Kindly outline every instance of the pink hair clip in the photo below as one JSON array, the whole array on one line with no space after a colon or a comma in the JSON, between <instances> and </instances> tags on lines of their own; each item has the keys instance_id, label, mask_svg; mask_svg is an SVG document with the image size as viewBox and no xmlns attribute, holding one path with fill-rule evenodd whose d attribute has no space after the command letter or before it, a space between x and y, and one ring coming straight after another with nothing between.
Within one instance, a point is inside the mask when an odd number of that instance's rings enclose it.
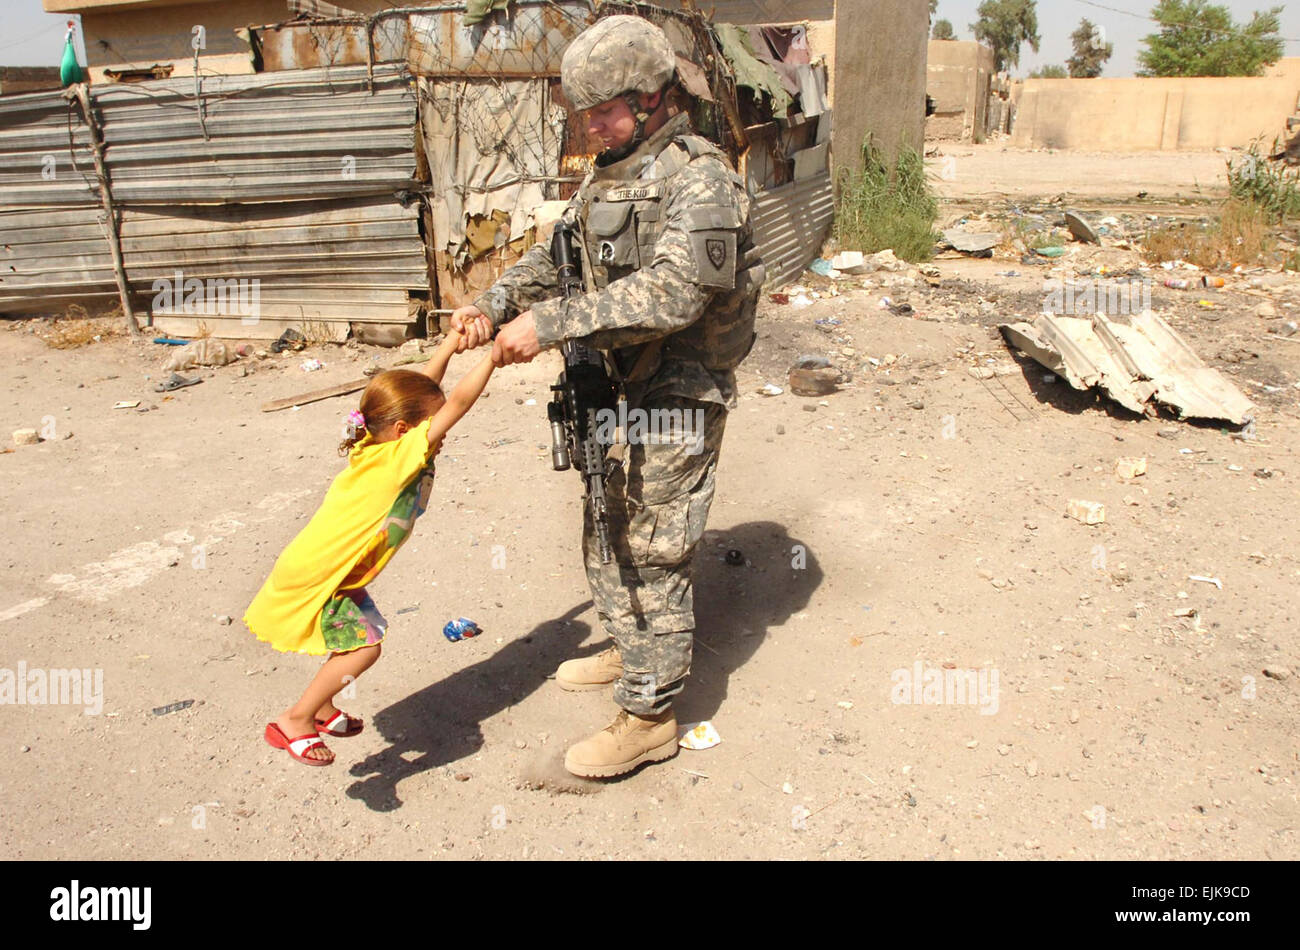
<instances>
[{"instance_id":1,"label":"pink hair clip","mask_svg":"<svg viewBox=\"0 0 1300 950\"><path fill-rule=\"evenodd\" d=\"M364 415L359 411L354 410L348 415L348 423L358 430L365 428L366 424Z\"/></svg>"}]
</instances>

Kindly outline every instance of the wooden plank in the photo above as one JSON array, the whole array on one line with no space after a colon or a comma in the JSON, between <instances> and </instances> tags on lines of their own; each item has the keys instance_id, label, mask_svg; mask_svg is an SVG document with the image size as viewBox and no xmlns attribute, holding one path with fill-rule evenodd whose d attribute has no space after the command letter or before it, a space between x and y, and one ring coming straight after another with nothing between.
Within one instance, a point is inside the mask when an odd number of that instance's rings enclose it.
<instances>
[{"instance_id":1,"label":"wooden plank","mask_svg":"<svg viewBox=\"0 0 1300 950\"><path fill-rule=\"evenodd\" d=\"M363 389L369 384L370 379L365 377L291 397L274 400L262 406L262 412L273 412L325 399L349 394Z\"/></svg>"},{"instance_id":2,"label":"wooden plank","mask_svg":"<svg viewBox=\"0 0 1300 950\"><path fill-rule=\"evenodd\" d=\"M364 389L370 382L370 376L339 384L293 397L288 397L272 401L262 407L263 412L277 411L325 399L348 394ZM432 353L403 357L384 369L392 369L411 364L426 362L432 357Z\"/></svg>"}]
</instances>

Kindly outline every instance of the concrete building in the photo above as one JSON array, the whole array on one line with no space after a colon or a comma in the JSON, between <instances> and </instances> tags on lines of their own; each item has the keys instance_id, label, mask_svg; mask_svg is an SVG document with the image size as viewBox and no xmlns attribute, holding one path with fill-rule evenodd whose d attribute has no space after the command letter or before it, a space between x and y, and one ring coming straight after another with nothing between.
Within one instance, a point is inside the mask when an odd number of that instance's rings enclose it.
<instances>
[{"instance_id":1,"label":"concrete building","mask_svg":"<svg viewBox=\"0 0 1300 950\"><path fill-rule=\"evenodd\" d=\"M926 140L942 140L978 143L984 141L989 131L989 104L995 72L994 50L978 42L931 40L928 46L927 93L935 102L935 112L926 121Z\"/></svg>"},{"instance_id":2,"label":"concrete building","mask_svg":"<svg viewBox=\"0 0 1300 950\"><path fill-rule=\"evenodd\" d=\"M194 75L195 27L202 27L201 71L206 74L240 75L255 72L249 45L236 32L242 28L286 19L289 15L285 0L229 0L197 2L190 0L41 0L45 12L80 16L90 82L106 82L105 69L137 78L162 78Z\"/></svg>"},{"instance_id":3,"label":"concrete building","mask_svg":"<svg viewBox=\"0 0 1300 950\"><path fill-rule=\"evenodd\" d=\"M56 89L61 87L60 71L59 67L24 67L0 66L0 95L11 95L28 92Z\"/></svg>"},{"instance_id":4,"label":"concrete building","mask_svg":"<svg viewBox=\"0 0 1300 950\"><path fill-rule=\"evenodd\" d=\"M1116 152L1150 150L1205 149L1246 146L1262 135L1267 143L1286 132L1287 120L1296 114L1300 90L1300 68L1279 64L1273 75L1259 78L1163 78L1029 79L1020 86L1012 142L1015 146Z\"/></svg>"},{"instance_id":5,"label":"concrete building","mask_svg":"<svg viewBox=\"0 0 1300 950\"><path fill-rule=\"evenodd\" d=\"M779 24L808 23L810 47L826 56L829 78L829 99L835 111L831 151L836 168L860 164L860 150L867 136L890 158L903 143L920 150L924 142L927 46L929 31L928 6L918 0L710 0L696 5L712 14L716 22Z\"/></svg>"}]
</instances>

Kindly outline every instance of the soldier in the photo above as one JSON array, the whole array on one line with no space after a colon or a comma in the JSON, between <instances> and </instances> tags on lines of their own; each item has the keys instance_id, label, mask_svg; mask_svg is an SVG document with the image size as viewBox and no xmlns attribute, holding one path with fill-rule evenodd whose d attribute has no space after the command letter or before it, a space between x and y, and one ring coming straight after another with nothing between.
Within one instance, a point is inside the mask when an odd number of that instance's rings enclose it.
<instances>
[{"instance_id":1,"label":"soldier","mask_svg":"<svg viewBox=\"0 0 1300 950\"><path fill-rule=\"evenodd\" d=\"M611 726L567 750L565 768L582 777L610 777L677 754L677 724L671 707L689 671L694 636L691 564L708 515L727 412L736 405L735 369L753 346L755 309L765 270L753 247L748 190L717 146L692 133L688 114L673 109L677 58L660 28L637 16L610 16L573 41L562 62L563 91L575 109L586 111L590 133L606 146L564 214L578 230L586 295L562 300L548 243L537 243L474 304L457 309L451 323L465 332L467 348L487 342L495 332L494 357L499 365L527 361L570 338L603 352L613 377L621 382L629 413L671 421L669 432L611 447L607 460L607 494L613 563L602 564L589 511L584 519L583 553L597 616L615 644L594 657L564 662L555 673L560 688L581 691L615 683L613 698L621 709Z\"/></svg>"}]
</instances>

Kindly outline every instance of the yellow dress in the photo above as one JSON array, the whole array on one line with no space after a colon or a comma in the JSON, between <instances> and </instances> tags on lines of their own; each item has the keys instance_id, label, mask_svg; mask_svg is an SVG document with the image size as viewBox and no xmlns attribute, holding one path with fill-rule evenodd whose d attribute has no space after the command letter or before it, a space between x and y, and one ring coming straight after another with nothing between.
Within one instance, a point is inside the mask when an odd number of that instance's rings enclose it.
<instances>
[{"instance_id":1,"label":"yellow dress","mask_svg":"<svg viewBox=\"0 0 1300 950\"><path fill-rule=\"evenodd\" d=\"M398 439L376 444L369 434L351 450L347 468L334 479L318 511L278 558L271 573L245 613L244 622L256 636L280 651L320 655L351 650L367 644L358 604L339 593L358 590L374 579L408 537L415 521L426 508L435 473L427 434L432 420L428 418Z\"/></svg>"}]
</instances>

